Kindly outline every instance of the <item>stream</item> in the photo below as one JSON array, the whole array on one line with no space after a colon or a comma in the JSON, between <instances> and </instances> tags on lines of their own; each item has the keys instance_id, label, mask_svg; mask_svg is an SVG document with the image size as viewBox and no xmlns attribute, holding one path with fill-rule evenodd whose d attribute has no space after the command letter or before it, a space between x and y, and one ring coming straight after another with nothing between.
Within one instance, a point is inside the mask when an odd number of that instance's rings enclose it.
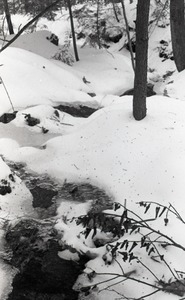
<instances>
[{"instance_id":1,"label":"stream","mask_svg":"<svg viewBox=\"0 0 185 300\"><path fill-rule=\"evenodd\" d=\"M75 267L72 261L70 264L58 257L59 246L54 232L50 235L52 231L52 218L57 215L57 209L63 201L83 203L87 201L91 201L90 213L99 212L111 206L113 199L103 190L88 183L83 183L67 182L61 183L51 178L46 174L37 174L28 170L24 164L15 163L4 158L6 164L10 167L12 174L16 174L21 179L32 194L32 205L37 217L33 220L33 215L16 221L15 226L8 228L1 221L0 232L0 300L34 300L53 300L57 299L70 300L79 298L76 292L72 293L72 287L80 272L83 270L85 261L82 261L81 265L74 273ZM45 134L32 131L25 127L16 127L12 122L5 124L0 122L0 138L3 146L3 139L11 139L18 143L20 147L40 147L50 139L60 135L49 132ZM45 220L49 220L49 224L44 225ZM13 290L11 291L11 284L13 284ZM48 244L44 243L48 238ZM56 287L57 283L61 288ZM37 278L42 278L38 282ZM38 244L42 249L38 248Z\"/></svg>"},{"instance_id":2,"label":"stream","mask_svg":"<svg viewBox=\"0 0 185 300\"><path fill-rule=\"evenodd\" d=\"M70 201L70 203L81 203L91 201L90 213L99 212L112 206L112 199L106 192L88 183L71 183L65 182L61 185L60 183L56 182L46 174L35 174L26 169L25 165L12 162L6 161L10 168L25 184L30 191L33 197L32 204L37 214L37 219L30 217L20 219L16 224L5 229L5 237L8 253L12 254L10 258L10 264L6 265L6 261L0 264L0 274L5 269L5 273L9 283L6 287L6 298L2 294L1 300L78 300L78 292L73 291L72 287L83 270L88 258L82 255L78 263L59 258L58 251L65 251L65 245L61 246L59 237L54 229L55 217L57 214L57 209L63 201ZM1 242L0 251L6 251ZM11 291L10 283L12 280L13 290ZM17 274L14 268L19 269ZM2 235L1 241L5 241Z\"/></svg>"}]
</instances>

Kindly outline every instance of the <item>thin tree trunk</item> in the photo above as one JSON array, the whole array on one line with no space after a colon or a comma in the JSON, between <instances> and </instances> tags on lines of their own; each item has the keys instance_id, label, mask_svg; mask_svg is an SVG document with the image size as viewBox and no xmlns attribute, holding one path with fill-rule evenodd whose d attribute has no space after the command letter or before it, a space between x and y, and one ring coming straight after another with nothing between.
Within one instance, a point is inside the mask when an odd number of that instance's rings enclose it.
<instances>
[{"instance_id":1,"label":"thin tree trunk","mask_svg":"<svg viewBox=\"0 0 185 300\"><path fill-rule=\"evenodd\" d=\"M71 28L72 37L73 41L73 45L75 57L76 61L79 61L78 51L77 49L76 40L74 26L72 11L71 6L71 0L67 0L68 7L69 11L70 18Z\"/></svg>"},{"instance_id":2,"label":"thin tree trunk","mask_svg":"<svg viewBox=\"0 0 185 300\"><path fill-rule=\"evenodd\" d=\"M125 19L126 30L128 41L128 42L130 53L132 65L133 70L135 71L135 65L133 52L131 40L130 35L128 22L125 8L124 1L125 0L121 0L121 3L123 11L124 21ZM147 1L149 0L145 0Z\"/></svg>"},{"instance_id":3,"label":"thin tree trunk","mask_svg":"<svg viewBox=\"0 0 185 300\"><path fill-rule=\"evenodd\" d=\"M115 0L112 0L113 9L115 16L115 17L118 23L119 22L120 22L119 18L118 17L117 10L116 12L116 7L114 1Z\"/></svg>"},{"instance_id":4,"label":"thin tree trunk","mask_svg":"<svg viewBox=\"0 0 185 300\"><path fill-rule=\"evenodd\" d=\"M7 0L3 0L4 9L7 22L8 26L9 34L11 34L9 35L14 34L13 25L12 23L9 9L8 2Z\"/></svg>"},{"instance_id":5,"label":"thin tree trunk","mask_svg":"<svg viewBox=\"0 0 185 300\"><path fill-rule=\"evenodd\" d=\"M172 44L174 59L177 69L179 72L185 69L185 19L184 12L185 14L184 7L184 0L170 0L170 16L171 36Z\"/></svg>"},{"instance_id":6,"label":"thin tree trunk","mask_svg":"<svg viewBox=\"0 0 185 300\"><path fill-rule=\"evenodd\" d=\"M135 76L134 85L133 108L133 115L136 120L142 120L146 115L146 105L147 83L147 77L148 55L148 26L149 16L150 0L138 0L137 10L136 27L136 61Z\"/></svg>"},{"instance_id":7,"label":"thin tree trunk","mask_svg":"<svg viewBox=\"0 0 185 300\"><path fill-rule=\"evenodd\" d=\"M51 4L51 5L47 7L41 12L31 20L24 26L20 29L18 33L9 41L8 41L6 45L1 48L0 51L1 52L3 51L13 43L27 28L41 17L48 11L62 0L56 0L56 1Z\"/></svg>"},{"instance_id":8,"label":"thin tree trunk","mask_svg":"<svg viewBox=\"0 0 185 300\"><path fill-rule=\"evenodd\" d=\"M96 25L97 37L97 41L99 49L101 48L100 33L99 18L100 4L100 0L97 0L97 12Z\"/></svg>"}]
</instances>

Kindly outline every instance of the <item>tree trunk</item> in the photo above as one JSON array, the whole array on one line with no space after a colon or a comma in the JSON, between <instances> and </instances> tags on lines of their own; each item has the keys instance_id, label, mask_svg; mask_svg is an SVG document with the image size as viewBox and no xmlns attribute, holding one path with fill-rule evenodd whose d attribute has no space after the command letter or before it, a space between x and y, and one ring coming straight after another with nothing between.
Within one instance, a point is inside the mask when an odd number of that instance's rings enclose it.
<instances>
[{"instance_id":1,"label":"tree trunk","mask_svg":"<svg viewBox=\"0 0 185 300\"><path fill-rule=\"evenodd\" d=\"M96 20L96 24L97 38L97 43L100 50L101 47L101 42L100 31L99 18L100 4L100 0L97 0L97 9L96 13L97 15Z\"/></svg>"},{"instance_id":2,"label":"tree trunk","mask_svg":"<svg viewBox=\"0 0 185 300\"><path fill-rule=\"evenodd\" d=\"M76 40L74 26L72 11L71 6L71 0L67 0L68 7L69 11L70 18L71 28L72 37L73 41L73 45L75 57L76 61L79 61L78 51L77 49Z\"/></svg>"},{"instance_id":3,"label":"tree trunk","mask_svg":"<svg viewBox=\"0 0 185 300\"><path fill-rule=\"evenodd\" d=\"M121 0L121 3L123 11L124 21L125 19L126 30L128 41L129 48L131 59L132 66L134 73L135 71L135 65L133 52L131 40L130 35L128 22L125 8L124 0Z\"/></svg>"},{"instance_id":4,"label":"tree trunk","mask_svg":"<svg viewBox=\"0 0 185 300\"><path fill-rule=\"evenodd\" d=\"M118 19L118 14L117 14L115 2L114 1L116 0L112 0L113 9L115 17L118 23L119 21L120 23L119 17Z\"/></svg>"},{"instance_id":5,"label":"tree trunk","mask_svg":"<svg viewBox=\"0 0 185 300\"><path fill-rule=\"evenodd\" d=\"M173 51L174 59L177 69L179 72L185 69L185 27L184 4L184 0L170 0L170 17L171 33L172 47Z\"/></svg>"},{"instance_id":6,"label":"tree trunk","mask_svg":"<svg viewBox=\"0 0 185 300\"><path fill-rule=\"evenodd\" d=\"M8 4L7 0L3 0L4 9L7 22L8 26L9 34L11 34L9 35L14 34L13 26L12 23L10 13Z\"/></svg>"},{"instance_id":7,"label":"tree trunk","mask_svg":"<svg viewBox=\"0 0 185 300\"><path fill-rule=\"evenodd\" d=\"M150 0L138 0L137 8L136 29L136 50L135 73L134 87L133 106L133 115L136 120L142 120L146 115L146 105L147 83L147 77L148 55L148 26L149 16Z\"/></svg>"}]
</instances>

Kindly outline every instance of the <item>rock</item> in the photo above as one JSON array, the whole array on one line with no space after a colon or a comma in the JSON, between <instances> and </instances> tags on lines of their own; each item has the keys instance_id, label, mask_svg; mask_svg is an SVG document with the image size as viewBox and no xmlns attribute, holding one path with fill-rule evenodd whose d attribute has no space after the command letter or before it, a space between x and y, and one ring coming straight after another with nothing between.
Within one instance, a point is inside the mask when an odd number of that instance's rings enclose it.
<instances>
[{"instance_id":1,"label":"rock","mask_svg":"<svg viewBox=\"0 0 185 300\"><path fill-rule=\"evenodd\" d=\"M88 93L89 96L94 97L97 95L93 92L90 93Z\"/></svg>"},{"instance_id":2,"label":"rock","mask_svg":"<svg viewBox=\"0 0 185 300\"><path fill-rule=\"evenodd\" d=\"M76 106L62 104L58 105L60 106L54 107L59 110L67 113L75 117L82 117L86 118L88 117L96 111L97 111L97 109L82 105Z\"/></svg>"},{"instance_id":3,"label":"rock","mask_svg":"<svg viewBox=\"0 0 185 300\"><path fill-rule=\"evenodd\" d=\"M16 113L18 112L14 112L12 113L3 113L5 114L1 115L0 120L0 122L5 124L9 123L16 118Z\"/></svg>"},{"instance_id":4,"label":"rock","mask_svg":"<svg viewBox=\"0 0 185 300\"><path fill-rule=\"evenodd\" d=\"M26 114L25 116L25 120L27 124L27 125L32 127L36 125L40 124L40 120L37 118L32 117L30 114Z\"/></svg>"},{"instance_id":5,"label":"rock","mask_svg":"<svg viewBox=\"0 0 185 300\"><path fill-rule=\"evenodd\" d=\"M104 42L109 42L118 43L121 38L122 38L123 34L122 32L116 34L113 36L112 34L112 36L107 33L103 36L103 39L106 41Z\"/></svg>"},{"instance_id":6,"label":"rock","mask_svg":"<svg viewBox=\"0 0 185 300\"><path fill-rule=\"evenodd\" d=\"M34 208L38 207L43 208L49 208L53 203L53 199L58 193L56 190L52 189L52 187L48 185L47 187L41 186L36 186L32 189L30 189L30 191L33 197L33 206Z\"/></svg>"},{"instance_id":7,"label":"rock","mask_svg":"<svg viewBox=\"0 0 185 300\"><path fill-rule=\"evenodd\" d=\"M61 199L64 199L68 201L81 202L91 201L91 207L90 209L91 213L99 212L105 209L109 209L112 205L113 201L114 201L112 197L105 192L104 190L92 185L88 183L74 184L76 183L69 183L65 182L63 186L60 193L59 194Z\"/></svg>"},{"instance_id":8,"label":"rock","mask_svg":"<svg viewBox=\"0 0 185 300\"><path fill-rule=\"evenodd\" d=\"M46 38L52 43L57 46L59 45L59 40L58 36L52 33L53 34L49 35L51 36Z\"/></svg>"},{"instance_id":9,"label":"rock","mask_svg":"<svg viewBox=\"0 0 185 300\"><path fill-rule=\"evenodd\" d=\"M81 39L85 39L86 36L85 35L82 31L78 33L77 34L77 40Z\"/></svg>"},{"instance_id":10,"label":"rock","mask_svg":"<svg viewBox=\"0 0 185 300\"><path fill-rule=\"evenodd\" d=\"M3 179L0 181L0 195L4 195L3 196L7 194L10 194L12 190L10 184L7 180Z\"/></svg>"},{"instance_id":11,"label":"rock","mask_svg":"<svg viewBox=\"0 0 185 300\"><path fill-rule=\"evenodd\" d=\"M155 95L157 94L153 91L153 87L155 87L150 83L148 84L147 85L147 97L149 97ZM129 95L133 95L134 93L134 88L133 88L131 89L130 89L126 91L121 95L120 94L120 98L122 96Z\"/></svg>"},{"instance_id":12,"label":"rock","mask_svg":"<svg viewBox=\"0 0 185 300\"><path fill-rule=\"evenodd\" d=\"M12 257L10 263L19 270L14 279L12 284L13 288L12 292L8 295L8 300L73 300L78 299L78 292L73 290L73 286L77 278L82 271L84 267L85 262L87 262L86 258L81 258L78 263L60 258L59 259L58 252L64 250L65 246L58 245L60 238L55 230L52 222L40 221L31 219L27 220L23 220L13 226L10 226L7 231L6 237L7 244L12 252Z\"/></svg>"}]
</instances>

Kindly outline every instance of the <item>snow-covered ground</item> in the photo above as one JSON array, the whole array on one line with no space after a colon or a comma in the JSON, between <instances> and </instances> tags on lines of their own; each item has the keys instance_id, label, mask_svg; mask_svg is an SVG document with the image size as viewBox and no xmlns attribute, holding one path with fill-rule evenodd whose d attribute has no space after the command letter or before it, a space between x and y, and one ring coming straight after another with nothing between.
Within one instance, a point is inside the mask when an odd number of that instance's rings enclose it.
<instances>
[{"instance_id":1,"label":"snow-covered ground","mask_svg":"<svg viewBox=\"0 0 185 300\"><path fill-rule=\"evenodd\" d=\"M158 54L161 40L165 39L170 44L169 26L162 28L157 26L151 30L149 54L149 80L155 84L156 90L161 94L165 93L169 96L157 95L147 99L147 117L138 123L132 116L132 96L118 96L133 87L133 73L128 54L125 49L118 53L114 47L107 50L96 50L87 46L79 50L80 60L71 67L52 58L61 48L52 44L47 38L50 34L49 29L59 35L60 43L68 24L65 17L63 28L60 20L47 26L47 30L35 32L21 36L14 44L0 54L0 74L2 82L0 86L0 115L6 112L12 112L11 98L14 109L18 111L16 118L9 124L0 124L0 154L7 159L26 164L28 169L41 174L47 174L58 182L91 183L105 190L112 198L140 216L146 218L142 208L137 203L143 201L155 202L168 207L170 203L185 220L185 211L184 199L185 191L185 120L184 116L185 106L183 84L185 73L170 75L170 82L166 85L168 78L167 73L175 71L174 62L169 59L162 62ZM142 280L153 285L156 285L156 278L168 282L175 279L172 275L176 270L184 272L185 251L176 247L159 250L169 267L165 263L152 260L143 249L137 248L136 252L141 261L147 268L138 262L123 263L121 254L118 254L116 260L109 266L103 260L101 256L107 252L106 245L96 249L90 236L86 239L80 234L82 227L73 222L63 223L64 214L69 219L88 213L89 203L70 203L64 202L58 207L56 228L63 233L63 239L71 246L82 252L94 254L95 258L90 260L85 271L89 273L92 269L100 273L117 273L134 271L133 276L136 280ZM0 158L0 180L5 179L12 189L12 193L0 197L0 218L13 220L28 215L35 216L31 203L33 198L25 185L17 176L12 180L10 167ZM111 287L109 281L83 299L120 299L124 294L127 299L140 299L153 291L152 287L131 280L127 280ZM154 229L159 230L185 248L184 223L178 219L177 215L169 217L169 224L164 226L164 216L151 223ZM64 103L100 108L88 118L75 118L52 107ZM5 300L4 296L10 288L11 272L5 265L0 263L0 299ZM159 291L157 294L149 295L149 299L168 300L179 299L179 296ZM24 117L28 114L41 121L38 126L29 127ZM140 238L139 234L127 235L119 239L120 244L126 238L132 241ZM89 282L84 274L78 280L76 287ZM153 218L155 207L147 212L147 218ZM105 274L93 279L100 281L110 278ZM58 253L63 258L70 253ZM42 128L48 129L47 133L42 133ZM18 25L18 20L14 16L13 21ZM91 97L88 93L95 93L96 97Z\"/></svg>"}]
</instances>

